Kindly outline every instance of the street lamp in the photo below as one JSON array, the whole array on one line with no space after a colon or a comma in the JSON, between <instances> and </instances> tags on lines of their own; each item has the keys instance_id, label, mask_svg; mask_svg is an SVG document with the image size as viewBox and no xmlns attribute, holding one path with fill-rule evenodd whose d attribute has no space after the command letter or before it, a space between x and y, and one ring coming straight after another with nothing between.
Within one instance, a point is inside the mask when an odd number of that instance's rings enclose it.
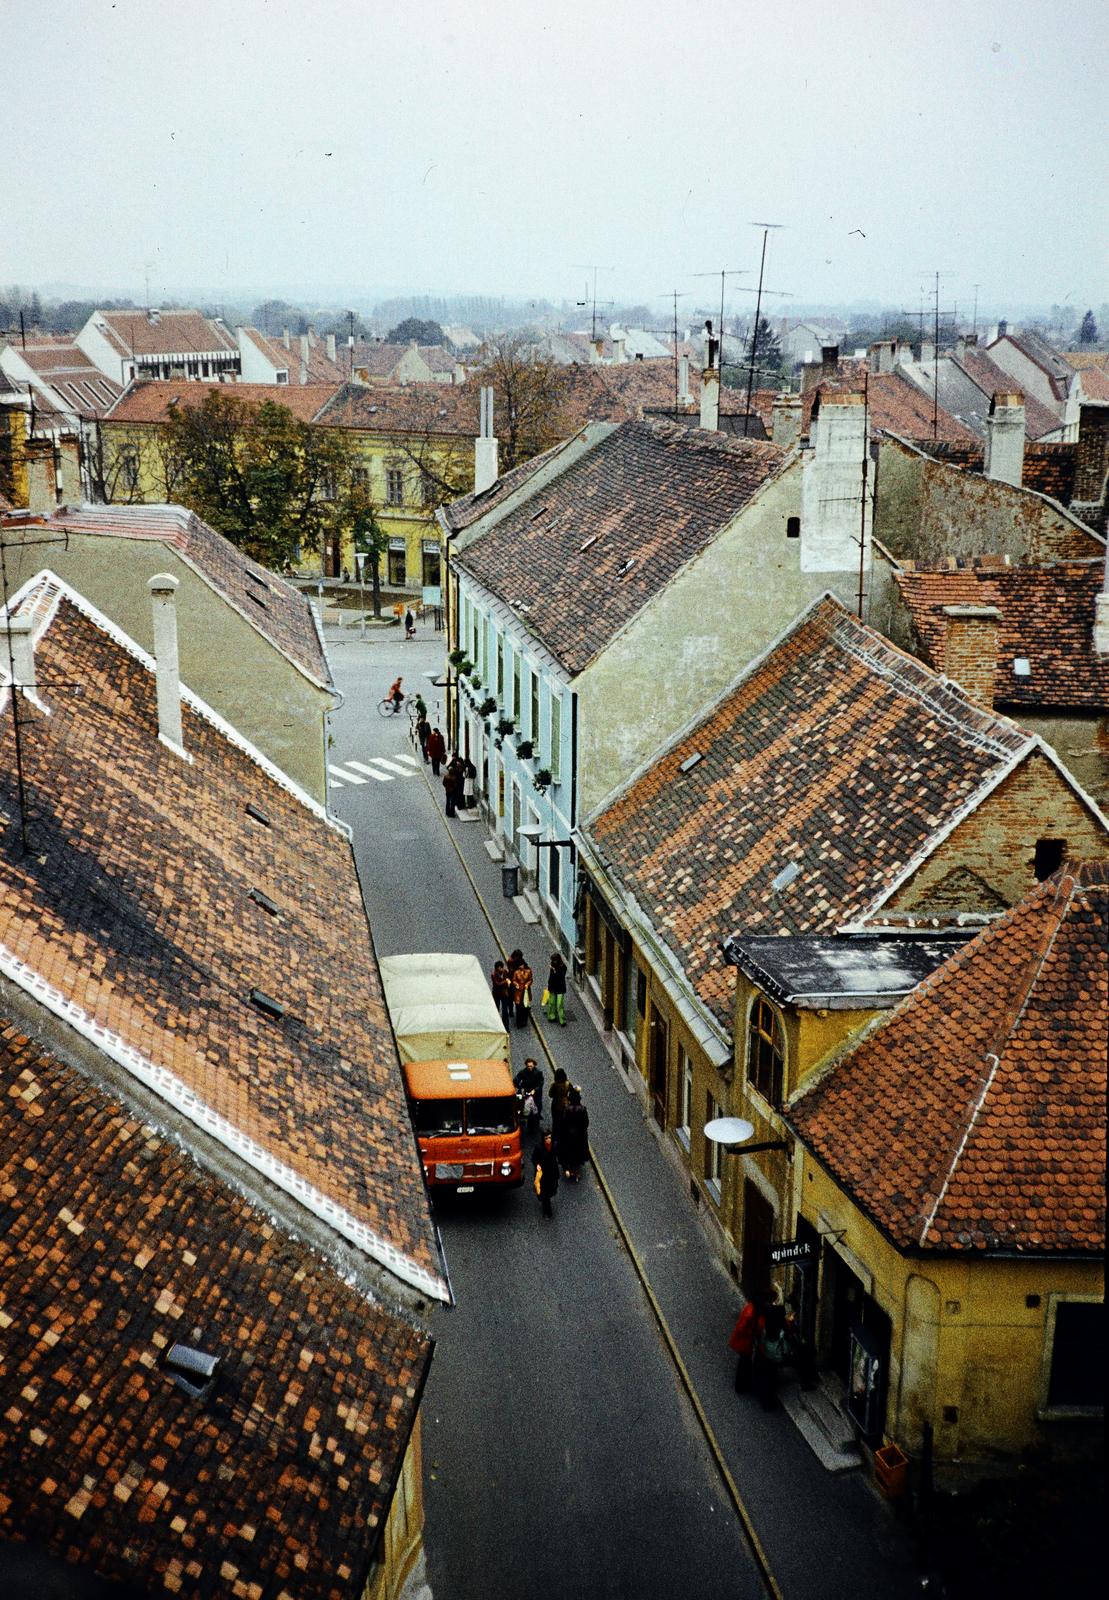
<instances>
[{"instance_id":1,"label":"street lamp","mask_svg":"<svg viewBox=\"0 0 1109 1600\"><path fill-rule=\"evenodd\" d=\"M769 1150L784 1151L790 1147L787 1140L773 1140L748 1143L754 1131L754 1126L744 1119L735 1117L720 1117L707 1122L704 1127L704 1135L710 1142L722 1146L725 1153L747 1155Z\"/></svg>"},{"instance_id":2,"label":"street lamp","mask_svg":"<svg viewBox=\"0 0 1109 1600\"><path fill-rule=\"evenodd\" d=\"M365 639L365 611L364 588L364 568L367 557L367 553L363 551L355 551L355 557L356 567L360 590L360 597L361 637Z\"/></svg>"}]
</instances>

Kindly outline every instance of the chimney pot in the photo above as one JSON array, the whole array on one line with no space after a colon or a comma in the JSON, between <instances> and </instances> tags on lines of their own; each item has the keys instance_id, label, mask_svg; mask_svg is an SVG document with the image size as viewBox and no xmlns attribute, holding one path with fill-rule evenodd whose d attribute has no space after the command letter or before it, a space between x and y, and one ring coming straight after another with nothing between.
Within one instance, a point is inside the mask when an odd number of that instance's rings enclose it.
<instances>
[{"instance_id":1,"label":"chimney pot","mask_svg":"<svg viewBox=\"0 0 1109 1600\"><path fill-rule=\"evenodd\" d=\"M837 344L821 345L821 374L822 380L834 379L837 373L839 360L839 348Z\"/></svg>"},{"instance_id":2,"label":"chimney pot","mask_svg":"<svg viewBox=\"0 0 1109 1600\"><path fill-rule=\"evenodd\" d=\"M170 573L154 575L147 583L152 597L153 625L159 740L184 755L181 710L176 609L175 598L180 581Z\"/></svg>"},{"instance_id":3,"label":"chimney pot","mask_svg":"<svg viewBox=\"0 0 1109 1600\"><path fill-rule=\"evenodd\" d=\"M1002 619L1001 611L995 606L967 604L954 604L941 607L946 622L942 671L944 675L960 684L972 700L989 709L993 708L997 667L999 630Z\"/></svg>"}]
</instances>

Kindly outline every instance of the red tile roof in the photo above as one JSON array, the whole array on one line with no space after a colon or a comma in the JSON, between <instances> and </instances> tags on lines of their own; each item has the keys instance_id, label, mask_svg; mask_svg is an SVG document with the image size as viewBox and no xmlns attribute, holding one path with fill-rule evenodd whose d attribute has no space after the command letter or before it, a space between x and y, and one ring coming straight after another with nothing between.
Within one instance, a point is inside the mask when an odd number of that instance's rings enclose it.
<instances>
[{"instance_id":1,"label":"red tile roof","mask_svg":"<svg viewBox=\"0 0 1109 1600\"><path fill-rule=\"evenodd\" d=\"M1029 733L982 711L827 595L800 616L783 639L701 718L583 826L583 837L623 894L632 897L704 1003L726 1027L731 1024L732 984L717 949L725 935L828 933L871 916L913 864L928 855L956 817L1034 744ZM684 774L681 765L696 754L700 759ZM775 889L783 870L793 875Z\"/></svg>"},{"instance_id":2,"label":"red tile roof","mask_svg":"<svg viewBox=\"0 0 1109 1600\"><path fill-rule=\"evenodd\" d=\"M479 433L479 389L476 384L452 385L425 381L402 384L346 384L333 392L314 420L329 427L345 427L380 433L459 435L472 439Z\"/></svg>"},{"instance_id":3,"label":"red tile roof","mask_svg":"<svg viewBox=\"0 0 1109 1600\"><path fill-rule=\"evenodd\" d=\"M292 337L291 349L286 349L282 340L270 338L256 328L247 325L241 331L277 369L288 369L290 388L299 384L302 364L302 348L300 336ZM309 340L307 365L308 371L308 384L338 385L347 380L348 374L347 366L341 360L331 361L327 354L326 344L313 335L307 335Z\"/></svg>"},{"instance_id":4,"label":"red tile roof","mask_svg":"<svg viewBox=\"0 0 1109 1600\"><path fill-rule=\"evenodd\" d=\"M194 406L202 404L208 392L218 391L250 407L270 403L285 408L301 421L310 422L337 391L337 384L280 385L249 383L227 383L178 380L137 380L132 382L106 414L106 421L130 424L159 424L164 422L171 404Z\"/></svg>"},{"instance_id":5,"label":"red tile roof","mask_svg":"<svg viewBox=\"0 0 1109 1600\"><path fill-rule=\"evenodd\" d=\"M866 382L870 427L915 440L932 438L933 404L917 386L897 372L880 374L870 374ZM831 400L838 394L863 392L863 378L820 383L803 395L804 429L809 430L814 399L820 394ZM940 407L937 418L938 437L943 440L959 441L973 444L977 442L974 433Z\"/></svg>"},{"instance_id":6,"label":"red tile roof","mask_svg":"<svg viewBox=\"0 0 1109 1600\"><path fill-rule=\"evenodd\" d=\"M573 674L581 671L624 625L732 520L785 459L783 451L766 442L741 440L664 421L625 422L604 437L457 555L455 564L513 607L526 628Z\"/></svg>"},{"instance_id":7,"label":"red tile roof","mask_svg":"<svg viewBox=\"0 0 1109 1600\"><path fill-rule=\"evenodd\" d=\"M197 311L187 310L164 310L153 313L142 310L98 310L93 313L94 326L104 325L101 330L121 356L152 356L166 354L237 353L236 341L228 329Z\"/></svg>"},{"instance_id":8,"label":"red tile roof","mask_svg":"<svg viewBox=\"0 0 1109 1600\"><path fill-rule=\"evenodd\" d=\"M965 1252L1099 1253L1104 1249L1106 1129L1106 1042L1109 1032L1109 870L1103 862L1064 868L965 946L791 1105L787 1118L805 1145L900 1249Z\"/></svg>"},{"instance_id":9,"label":"red tile roof","mask_svg":"<svg viewBox=\"0 0 1109 1600\"><path fill-rule=\"evenodd\" d=\"M967 348L960 363L988 400L997 392L1012 391L1014 383L1012 375L999 366L983 349ZM1058 430L1062 425L1061 416L1031 394L1024 392L1025 426L1029 439L1038 440L1047 434Z\"/></svg>"},{"instance_id":10,"label":"red tile roof","mask_svg":"<svg viewBox=\"0 0 1109 1600\"><path fill-rule=\"evenodd\" d=\"M138 504L133 506L91 505L56 512L47 525L84 536L137 540L155 540L170 546L201 572L257 633L264 636L316 684L330 688L333 681L309 598L276 574L257 563L187 508L175 505Z\"/></svg>"},{"instance_id":11,"label":"red tile roof","mask_svg":"<svg viewBox=\"0 0 1109 1600\"><path fill-rule=\"evenodd\" d=\"M905 563L894 575L901 596L908 609L923 658L942 672L948 619L942 608L954 604L998 607L1000 613L995 704L1006 708L1043 709L1087 709L1109 712L1109 657L1097 653L1093 646L1095 603L1104 581L1105 563L1098 560L1059 562L1049 567L948 568L924 563ZM1032 671L1026 676L1014 675L1013 661L1027 658Z\"/></svg>"},{"instance_id":12,"label":"red tile roof","mask_svg":"<svg viewBox=\"0 0 1109 1600\"><path fill-rule=\"evenodd\" d=\"M36 668L50 716L28 703L23 710L23 771L33 851L20 849L11 716L0 716L0 809L7 819L0 841L0 943L30 986L47 985L73 1026L116 1039L116 1056L189 1120L198 1119L248 1167L257 1168L383 1269L438 1294L442 1283L438 1252L350 845L343 829L187 692L181 694L185 761L159 741L154 667L148 658L63 584L46 577L27 587L21 607L36 619ZM280 1001L284 1014L272 1019L250 999L255 990Z\"/></svg>"},{"instance_id":13,"label":"red tile roof","mask_svg":"<svg viewBox=\"0 0 1109 1600\"><path fill-rule=\"evenodd\" d=\"M399 1310L372 1301L298 1236L217 1176L83 1069L65 1063L0 1012L0 1457L0 1536L50 1548L68 1561L159 1595L295 1595L298 1600L345 1600L362 1589L410 1435L430 1357L430 1336ZM181 1391L161 1363L175 1342L218 1356L220 1364L210 1396L198 1400ZM118 957L90 926L87 937L109 966Z\"/></svg>"},{"instance_id":14,"label":"red tile roof","mask_svg":"<svg viewBox=\"0 0 1109 1600\"><path fill-rule=\"evenodd\" d=\"M1025 445L1022 475L1022 487L1047 495L1065 506L1072 500L1075 477L1077 444L1065 442L1037 443L1032 442ZM973 445L925 439L914 440L917 447L936 460L979 475L984 472L985 453L981 443Z\"/></svg>"}]
</instances>

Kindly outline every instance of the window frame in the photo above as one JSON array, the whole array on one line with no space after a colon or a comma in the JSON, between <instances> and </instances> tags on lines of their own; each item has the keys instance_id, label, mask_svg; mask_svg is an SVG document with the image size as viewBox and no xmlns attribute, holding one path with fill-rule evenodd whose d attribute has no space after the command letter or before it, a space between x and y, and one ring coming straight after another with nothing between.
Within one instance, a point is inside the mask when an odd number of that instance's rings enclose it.
<instances>
[{"instance_id":1,"label":"window frame","mask_svg":"<svg viewBox=\"0 0 1109 1600\"><path fill-rule=\"evenodd\" d=\"M392 507L404 506L405 502L405 475L402 467L394 466L388 466L385 472L386 493L385 500L386 505Z\"/></svg>"},{"instance_id":2,"label":"window frame","mask_svg":"<svg viewBox=\"0 0 1109 1600\"><path fill-rule=\"evenodd\" d=\"M549 695L550 705L550 747L547 765L550 771L553 783L559 783L561 779L562 704L561 695L552 688Z\"/></svg>"},{"instance_id":3,"label":"window frame","mask_svg":"<svg viewBox=\"0 0 1109 1600\"><path fill-rule=\"evenodd\" d=\"M683 1045L679 1045L678 1054L678 1085L679 1089L678 1102L678 1119L674 1130L677 1138L687 1152L691 1149L691 1131L694 1089L694 1076L692 1059Z\"/></svg>"},{"instance_id":4,"label":"window frame","mask_svg":"<svg viewBox=\"0 0 1109 1600\"><path fill-rule=\"evenodd\" d=\"M784 1021L777 1009L762 994L756 994L749 1009L746 1033L745 1058L745 1072L747 1085L753 1089L775 1110L781 1107L785 1086L786 1040ZM764 1054L767 1049L772 1053L769 1085L763 1081ZM768 1032L760 1023L763 1012L772 1020L772 1031ZM758 1047L757 1062L755 1058L756 1043Z\"/></svg>"},{"instance_id":5,"label":"window frame","mask_svg":"<svg viewBox=\"0 0 1109 1600\"><path fill-rule=\"evenodd\" d=\"M704 1186L719 1208L722 1198L722 1189L724 1150L722 1145L705 1137L702 1127L703 1159L702 1169ZM709 1089L705 1098L706 1107L705 1124L717 1119L725 1113Z\"/></svg>"},{"instance_id":6,"label":"window frame","mask_svg":"<svg viewBox=\"0 0 1109 1600\"><path fill-rule=\"evenodd\" d=\"M1063 1291L1051 1293L1047 1298L1047 1310L1044 1322L1044 1335L1039 1400L1036 1414L1038 1419L1047 1421L1088 1418L1097 1419L1104 1416L1104 1404L1052 1403L1050 1399L1053 1370L1058 1312L1060 1305L1080 1305L1103 1306L1105 1298L1100 1294Z\"/></svg>"}]
</instances>

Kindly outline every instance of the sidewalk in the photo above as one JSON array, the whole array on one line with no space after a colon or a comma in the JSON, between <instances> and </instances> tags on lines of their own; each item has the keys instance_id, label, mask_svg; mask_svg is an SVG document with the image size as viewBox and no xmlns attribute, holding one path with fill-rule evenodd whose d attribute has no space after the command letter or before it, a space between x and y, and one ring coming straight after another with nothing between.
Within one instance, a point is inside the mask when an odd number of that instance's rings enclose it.
<instances>
[{"instance_id":1,"label":"sidewalk","mask_svg":"<svg viewBox=\"0 0 1109 1600\"><path fill-rule=\"evenodd\" d=\"M782 1408L766 1414L752 1397L734 1394L734 1359L726 1343L741 1303L738 1291L712 1251L681 1178L660 1147L654 1126L636 1093L612 1062L575 986L569 989L565 1029L549 1024L538 1007L552 948L540 928L524 923L513 902L502 897L500 868L485 851L485 824L447 823L505 950L521 947L535 972L535 1024L555 1060L581 1088L590 1114L592 1149L698 1398L786 1600L853 1600L860 1595L889 1600L920 1593L921 1575L914 1566L914 1543L907 1527L861 1472L827 1473Z\"/></svg>"}]
</instances>

